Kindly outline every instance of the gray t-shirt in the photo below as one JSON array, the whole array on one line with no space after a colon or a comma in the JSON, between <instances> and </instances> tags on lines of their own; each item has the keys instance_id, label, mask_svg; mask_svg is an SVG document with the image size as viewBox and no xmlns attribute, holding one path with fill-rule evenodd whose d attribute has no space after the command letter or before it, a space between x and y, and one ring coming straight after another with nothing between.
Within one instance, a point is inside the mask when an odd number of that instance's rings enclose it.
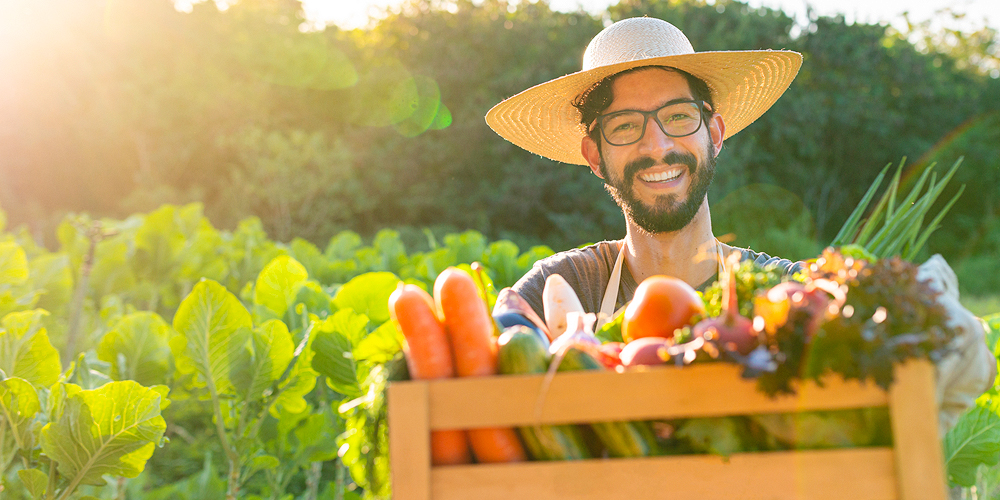
<instances>
[{"instance_id":1,"label":"gray t-shirt","mask_svg":"<svg viewBox=\"0 0 1000 500\"><path fill-rule=\"evenodd\" d=\"M598 312L623 240L605 241L584 247L561 252L536 262L530 270L511 287L528 302L540 317L544 317L542 301L542 294L547 276L554 274L560 274L576 292L586 312ZM739 249L742 254L742 260L752 260L761 265L776 264L785 276L801 270L801 264L747 249ZM616 310L631 300L638 285L627 266L623 265L621 273L621 281L615 308ZM696 288L702 291L716 280L718 276L714 276Z\"/></svg>"}]
</instances>

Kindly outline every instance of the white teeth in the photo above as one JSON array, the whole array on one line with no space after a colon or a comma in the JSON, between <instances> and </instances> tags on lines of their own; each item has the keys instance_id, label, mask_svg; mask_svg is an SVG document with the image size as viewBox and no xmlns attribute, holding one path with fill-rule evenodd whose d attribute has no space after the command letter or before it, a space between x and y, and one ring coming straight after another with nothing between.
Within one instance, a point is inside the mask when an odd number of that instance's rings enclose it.
<instances>
[{"instance_id":1,"label":"white teeth","mask_svg":"<svg viewBox=\"0 0 1000 500\"><path fill-rule=\"evenodd\" d=\"M653 174L646 174L640 175L641 179L646 182L660 182L672 180L678 177L683 173L683 169L674 169L669 171Z\"/></svg>"}]
</instances>

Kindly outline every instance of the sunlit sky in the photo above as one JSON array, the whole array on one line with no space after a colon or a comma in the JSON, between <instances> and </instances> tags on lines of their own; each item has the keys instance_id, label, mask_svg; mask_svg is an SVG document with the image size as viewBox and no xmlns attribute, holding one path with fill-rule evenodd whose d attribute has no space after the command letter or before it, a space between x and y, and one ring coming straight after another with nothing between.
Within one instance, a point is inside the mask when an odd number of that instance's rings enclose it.
<instances>
[{"instance_id":1,"label":"sunlit sky","mask_svg":"<svg viewBox=\"0 0 1000 500\"><path fill-rule=\"evenodd\" d=\"M918 22L929 19L941 19L934 14L943 8L952 7L955 11L966 13L969 21L968 26L981 27L985 18L991 26L1000 28L1000 0L748 0L751 6L766 6L780 9L801 21L806 20L806 5L811 5L819 15L844 14L848 22L888 22L901 28L905 26L901 13L908 11L912 21ZM400 4L403 0L302 0L307 17L316 24L334 24L344 29L349 29L364 26L369 20L369 16ZM572 11L580 8L592 12L599 12L618 0L549 0L553 10ZM967 29L965 25L949 24L951 28Z\"/></svg>"}]
</instances>

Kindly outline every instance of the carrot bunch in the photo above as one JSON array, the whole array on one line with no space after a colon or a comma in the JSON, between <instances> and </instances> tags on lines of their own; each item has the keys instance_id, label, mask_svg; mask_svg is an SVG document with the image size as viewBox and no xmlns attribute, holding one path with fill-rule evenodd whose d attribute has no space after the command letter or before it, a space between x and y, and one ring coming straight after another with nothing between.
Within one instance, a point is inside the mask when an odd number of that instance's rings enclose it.
<instances>
[{"instance_id":1,"label":"carrot bunch","mask_svg":"<svg viewBox=\"0 0 1000 500\"><path fill-rule=\"evenodd\" d=\"M406 340L404 350L411 377L415 379L431 379L458 376L489 376L497 373L497 345L493 335L494 325L486 305L481 299L472 276L457 268L449 268L440 274L435 282L433 300L427 292L415 285L400 284L389 298L389 308L391 317ZM521 461L526 460L526 454L515 430L511 428L487 428L483 429L431 431L432 463L437 466L471 462L470 447L477 461L490 463Z\"/></svg>"}]
</instances>

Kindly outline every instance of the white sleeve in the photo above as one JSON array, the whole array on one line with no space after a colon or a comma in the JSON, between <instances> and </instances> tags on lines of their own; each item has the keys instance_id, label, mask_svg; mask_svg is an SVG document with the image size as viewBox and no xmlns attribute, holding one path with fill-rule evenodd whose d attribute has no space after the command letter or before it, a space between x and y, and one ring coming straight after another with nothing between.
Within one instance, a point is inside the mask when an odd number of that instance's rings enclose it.
<instances>
[{"instance_id":1,"label":"white sleeve","mask_svg":"<svg viewBox=\"0 0 1000 500\"><path fill-rule=\"evenodd\" d=\"M918 268L918 280L929 280L931 287L941 293L936 300L946 309L948 316L947 325L957 331L957 336L949 345L949 353L936 364L937 380L936 393L939 410L939 431L942 436L953 427L960 415L973 406L977 398L992 386L997 375L997 359L985 343L985 323L960 304L957 277L941 255L934 255Z\"/></svg>"}]
</instances>

